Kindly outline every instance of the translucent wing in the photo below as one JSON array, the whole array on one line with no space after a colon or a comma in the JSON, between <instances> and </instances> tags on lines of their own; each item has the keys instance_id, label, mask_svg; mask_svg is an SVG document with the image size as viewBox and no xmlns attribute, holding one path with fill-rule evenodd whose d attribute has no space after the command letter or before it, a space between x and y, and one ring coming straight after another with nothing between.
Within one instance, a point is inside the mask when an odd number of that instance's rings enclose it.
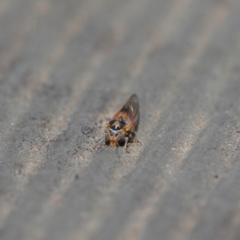
<instances>
[{"instance_id":1,"label":"translucent wing","mask_svg":"<svg viewBox=\"0 0 240 240\"><path fill-rule=\"evenodd\" d=\"M139 105L138 98L136 94L133 94L129 99L118 112L114 115L112 119L117 119L121 117L123 118L123 119L126 123L128 125L131 127L131 131L135 131L138 129L139 119L140 114L139 111Z\"/></svg>"}]
</instances>

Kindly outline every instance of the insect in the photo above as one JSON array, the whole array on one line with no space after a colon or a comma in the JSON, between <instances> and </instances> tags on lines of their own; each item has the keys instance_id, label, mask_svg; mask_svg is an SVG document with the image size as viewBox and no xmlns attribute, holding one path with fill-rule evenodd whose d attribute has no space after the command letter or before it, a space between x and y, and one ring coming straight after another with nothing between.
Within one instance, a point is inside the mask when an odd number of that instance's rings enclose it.
<instances>
[{"instance_id":1,"label":"insect","mask_svg":"<svg viewBox=\"0 0 240 240\"><path fill-rule=\"evenodd\" d=\"M138 128L139 122L139 115L140 117L139 109L139 105L138 98L136 94L133 94L129 99L123 106L112 118L106 125L105 136L105 144L110 146L111 147L125 146L124 147L125 150L128 142L132 142L135 136L135 134Z\"/></svg>"}]
</instances>

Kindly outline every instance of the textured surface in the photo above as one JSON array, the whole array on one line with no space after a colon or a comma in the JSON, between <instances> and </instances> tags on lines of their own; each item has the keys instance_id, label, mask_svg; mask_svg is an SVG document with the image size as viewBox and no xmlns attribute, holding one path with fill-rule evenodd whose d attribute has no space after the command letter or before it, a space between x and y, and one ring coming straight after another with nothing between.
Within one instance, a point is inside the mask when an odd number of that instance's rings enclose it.
<instances>
[{"instance_id":1,"label":"textured surface","mask_svg":"<svg viewBox=\"0 0 240 240\"><path fill-rule=\"evenodd\" d=\"M235 0L44 0L0 0L0 240L7 240L199 240L240 240L240 34L240 2ZM139 143L130 144L130 154L119 149L119 159L114 149L108 148L98 152L98 147L103 138L105 122L119 109L133 92L139 96L141 116L138 135Z\"/></svg>"}]
</instances>

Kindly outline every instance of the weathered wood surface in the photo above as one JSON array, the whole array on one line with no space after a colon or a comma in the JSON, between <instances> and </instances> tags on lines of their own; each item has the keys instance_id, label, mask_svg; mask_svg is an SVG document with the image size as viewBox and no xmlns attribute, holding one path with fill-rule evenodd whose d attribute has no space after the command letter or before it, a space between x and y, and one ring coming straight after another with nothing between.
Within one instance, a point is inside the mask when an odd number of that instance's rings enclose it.
<instances>
[{"instance_id":1,"label":"weathered wood surface","mask_svg":"<svg viewBox=\"0 0 240 240\"><path fill-rule=\"evenodd\" d=\"M240 1L232 0L68 0L0 0L0 240L7 240L143 240L240 240L240 16ZM130 154L120 150L120 160L113 149L107 148L98 153L96 147L101 140L106 120L113 115L132 93L137 93L140 101L141 118L138 135L139 143L130 144Z\"/></svg>"}]
</instances>

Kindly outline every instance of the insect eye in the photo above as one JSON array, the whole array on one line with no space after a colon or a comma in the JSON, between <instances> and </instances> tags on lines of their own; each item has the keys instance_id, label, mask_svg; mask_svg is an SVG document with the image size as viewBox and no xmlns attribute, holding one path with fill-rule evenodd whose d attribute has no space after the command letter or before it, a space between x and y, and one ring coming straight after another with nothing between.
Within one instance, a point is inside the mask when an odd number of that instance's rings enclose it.
<instances>
[{"instance_id":1,"label":"insect eye","mask_svg":"<svg viewBox=\"0 0 240 240\"><path fill-rule=\"evenodd\" d=\"M108 123L111 125L113 125L116 121L117 120L112 120Z\"/></svg>"},{"instance_id":2,"label":"insect eye","mask_svg":"<svg viewBox=\"0 0 240 240\"><path fill-rule=\"evenodd\" d=\"M122 129L126 124L121 118L120 123Z\"/></svg>"}]
</instances>

